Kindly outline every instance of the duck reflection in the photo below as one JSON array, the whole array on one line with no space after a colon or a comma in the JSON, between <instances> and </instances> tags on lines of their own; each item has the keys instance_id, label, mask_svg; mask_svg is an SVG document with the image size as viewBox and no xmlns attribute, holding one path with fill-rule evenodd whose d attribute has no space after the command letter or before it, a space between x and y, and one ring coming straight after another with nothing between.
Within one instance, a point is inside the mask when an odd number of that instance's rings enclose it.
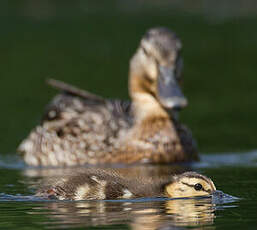
<instances>
[{"instance_id":1,"label":"duck reflection","mask_svg":"<svg viewBox=\"0 0 257 230\"><path fill-rule=\"evenodd\" d=\"M145 209L133 212L137 215L135 216L132 223L131 222L132 229L138 230L163 229L182 229L177 227L196 226L209 225L213 223L215 216L214 212L215 208L214 204L212 204L211 199L204 199L200 200L198 199L172 199L174 200L169 200L162 203L159 203L160 205L158 209Z\"/></svg>"},{"instance_id":2,"label":"duck reflection","mask_svg":"<svg viewBox=\"0 0 257 230\"><path fill-rule=\"evenodd\" d=\"M169 229L172 225L172 229L181 229L180 227L192 226L196 227L206 225L212 225L215 217L215 206L210 199L189 199L159 200L147 200L143 200L118 202L106 201L94 201L72 202L44 202L40 213L42 213L42 209L45 209L52 225L53 223L57 229L65 224L66 227L70 226L89 226L112 225L117 225L124 224L130 226L131 229L136 230L165 229L168 225ZM36 210L30 214L35 214L39 211Z\"/></svg>"},{"instance_id":3,"label":"duck reflection","mask_svg":"<svg viewBox=\"0 0 257 230\"><path fill-rule=\"evenodd\" d=\"M215 216L215 204L212 203L212 198L210 197L211 198L195 199L182 199L170 200L165 202L165 210L166 214L170 214L172 216L173 222L174 222L179 226L194 226L201 225L212 224Z\"/></svg>"}]
</instances>

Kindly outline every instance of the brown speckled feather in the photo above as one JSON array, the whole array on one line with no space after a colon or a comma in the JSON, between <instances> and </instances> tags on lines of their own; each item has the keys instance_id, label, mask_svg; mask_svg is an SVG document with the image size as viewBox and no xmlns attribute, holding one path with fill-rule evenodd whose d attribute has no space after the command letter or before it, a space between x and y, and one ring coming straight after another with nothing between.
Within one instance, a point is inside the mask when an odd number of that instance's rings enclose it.
<instances>
[{"instance_id":1,"label":"brown speckled feather","mask_svg":"<svg viewBox=\"0 0 257 230\"><path fill-rule=\"evenodd\" d=\"M112 151L114 146L117 145L117 140L122 139L131 125L131 118L129 115L128 104L117 101L107 101L103 103L96 102L67 94L60 94L55 97L52 102L48 105L44 116L40 126L37 126L30 135L22 144L20 148L26 148L25 160L30 164L35 165L74 165L87 163L94 164L104 157L106 152Z\"/></svg>"}]
</instances>

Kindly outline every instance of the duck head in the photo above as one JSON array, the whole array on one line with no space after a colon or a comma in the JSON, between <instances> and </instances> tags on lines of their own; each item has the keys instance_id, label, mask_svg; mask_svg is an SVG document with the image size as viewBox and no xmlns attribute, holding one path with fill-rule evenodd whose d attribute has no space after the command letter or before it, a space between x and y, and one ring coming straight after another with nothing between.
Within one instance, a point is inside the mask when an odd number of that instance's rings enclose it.
<instances>
[{"instance_id":1,"label":"duck head","mask_svg":"<svg viewBox=\"0 0 257 230\"><path fill-rule=\"evenodd\" d=\"M204 196L209 196L215 194L217 190L212 180L207 177L197 173L193 172L187 172L180 175L174 177L174 181L165 185L165 190L166 196L173 198L187 197Z\"/></svg>"},{"instance_id":2,"label":"duck head","mask_svg":"<svg viewBox=\"0 0 257 230\"><path fill-rule=\"evenodd\" d=\"M152 96L165 110L179 109L184 108L187 104L187 100L181 91L179 83L181 82L181 73L183 62L180 53L182 46L180 39L176 35L175 33L166 28L153 28L146 32L141 41L137 51L133 57L130 64L130 95L135 101L139 95L147 94Z\"/></svg>"}]
</instances>

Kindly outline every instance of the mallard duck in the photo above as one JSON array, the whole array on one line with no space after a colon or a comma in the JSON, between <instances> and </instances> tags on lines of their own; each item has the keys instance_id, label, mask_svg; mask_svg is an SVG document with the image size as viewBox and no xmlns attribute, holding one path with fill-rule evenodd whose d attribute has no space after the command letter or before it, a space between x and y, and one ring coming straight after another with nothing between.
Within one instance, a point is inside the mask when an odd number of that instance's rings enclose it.
<instances>
[{"instance_id":1,"label":"mallard duck","mask_svg":"<svg viewBox=\"0 0 257 230\"><path fill-rule=\"evenodd\" d=\"M138 178L129 179L121 175L114 171L109 171L97 169L88 169L86 172L74 175L67 178L58 179L58 182L51 184L51 185L41 189L37 192L37 196L51 199L68 200L73 200L116 199L125 199L149 197L161 197L176 198L202 196L210 196L216 189L214 184L211 179L207 178L207 177L194 172L188 172L178 175L173 175L164 179L142 178L136 177Z\"/></svg>"},{"instance_id":2,"label":"mallard duck","mask_svg":"<svg viewBox=\"0 0 257 230\"><path fill-rule=\"evenodd\" d=\"M198 160L196 146L190 131L178 121L176 114L178 109L184 108L187 104L187 100L184 96L179 86L181 80L182 58L180 54L182 43L175 33L166 28L152 28L144 35L137 50L130 62L129 85L129 92L132 102L106 99L58 81L52 80L49 83L63 92L56 96L47 107L42 121L19 146L18 151L23 153L25 162L35 166L66 166L86 164L117 163L165 163Z\"/></svg>"}]
</instances>

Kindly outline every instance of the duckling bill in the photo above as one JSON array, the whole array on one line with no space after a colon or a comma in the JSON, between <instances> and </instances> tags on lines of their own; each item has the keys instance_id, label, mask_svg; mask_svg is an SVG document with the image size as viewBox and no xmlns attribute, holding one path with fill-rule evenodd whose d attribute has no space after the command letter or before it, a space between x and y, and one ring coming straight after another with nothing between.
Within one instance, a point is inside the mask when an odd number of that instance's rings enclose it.
<instances>
[{"instance_id":1,"label":"duckling bill","mask_svg":"<svg viewBox=\"0 0 257 230\"><path fill-rule=\"evenodd\" d=\"M47 199L70 200L91 200L114 199L127 199L149 197L157 197L180 198L184 197L207 196L211 195L217 190L212 180L205 176L194 172L186 172L180 175L174 175L162 180L137 178L135 179L128 179L120 175L114 171L96 170L89 170L86 172L71 176L45 188L39 190L36 195Z\"/></svg>"},{"instance_id":2,"label":"duckling bill","mask_svg":"<svg viewBox=\"0 0 257 230\"><path fill-rule=\"evenodd\" d=\"M107 99L57 81L49 82L63 92L56 96L48 105L41 122L19 146L18 151L22 153L27 164L37 166L66 166L86 164L121 163L169 163L185 161L193 161L198 159L196 144L189 129L178 121L175 115L177 110L184 108L187 104L187 100L180 87L182 66L182 58L180 54L182 43L175 33L166 28L153 28L146 32L142 39L136 52L130 61L129 82L129 91L131 102Z\"/></svg>"}]
</instances>

